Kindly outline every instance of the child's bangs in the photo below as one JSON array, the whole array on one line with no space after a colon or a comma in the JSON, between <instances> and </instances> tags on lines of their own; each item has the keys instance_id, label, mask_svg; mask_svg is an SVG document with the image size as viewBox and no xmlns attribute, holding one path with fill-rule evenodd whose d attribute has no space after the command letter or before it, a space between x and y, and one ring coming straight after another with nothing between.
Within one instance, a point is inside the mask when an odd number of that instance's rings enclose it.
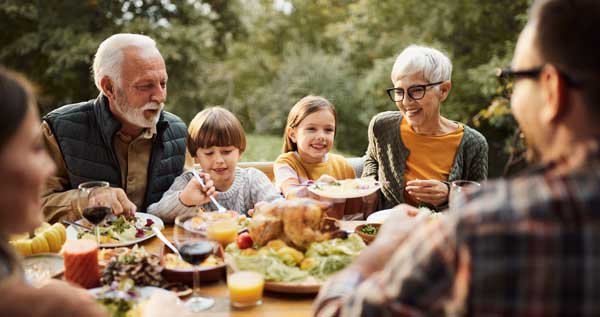
<instances>
[{"instance_id":1,"label":"child's bangs","mask_svg":"<svg viewBox=\"0 0 600 317\"><path fill-rule=\"evenodd\" d=\"M234 127L222 121L220 122L213 122L213 124L205 124L199 132L199 134L196 139L198 140L198 147L203 148L209 148L215 146L221 147L230 146L234 146L242 151L242 136Z\"/></svg>"},{"instance_id":2,"label":"child's bangs","mask_svg":"<svg viewBox=\"0 0 600 317\"><path fill-rule=\"evenodd\" d=\"M191 154L195 156L196 151L200 148L235 146L242 154L246 146L246 140L242 126L238 119L230 112L220 107L214 107L203 110L195 117L190 124L188 132L188 148Z\"/></svg>"}]
</instances>

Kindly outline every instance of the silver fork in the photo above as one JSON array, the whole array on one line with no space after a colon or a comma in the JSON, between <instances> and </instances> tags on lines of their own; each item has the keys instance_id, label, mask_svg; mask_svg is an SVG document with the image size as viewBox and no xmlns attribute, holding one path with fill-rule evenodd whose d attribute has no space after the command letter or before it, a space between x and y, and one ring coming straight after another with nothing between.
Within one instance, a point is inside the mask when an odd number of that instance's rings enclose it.
<instances>
[{"instance_id":1,"label":"silver fork","mask_svg":"<svg viewBox=\"0 0 600 317\"><path fill-rule=\"evenodd\" d=\"M160 240L168 247L181 259L181 256L177 248L172 244L170 242L162 233L159 228L156 227L152 227L153 231Z\"/></svg>"},{"instance_id":2,"label":"silver fork","mask_svg":"<svg viewBox=\"0 0 600 317\"><path fill-rule=\"evenodd\" d=\"M219 204L213 196L209 196L209 197L215 206L217 207L217 211L220 212L225 212L228 210ZM203 187L205 187L206 186L202 179L194 169L192 169L192 172L194 176Z\"/></svg>"}]
</instances>

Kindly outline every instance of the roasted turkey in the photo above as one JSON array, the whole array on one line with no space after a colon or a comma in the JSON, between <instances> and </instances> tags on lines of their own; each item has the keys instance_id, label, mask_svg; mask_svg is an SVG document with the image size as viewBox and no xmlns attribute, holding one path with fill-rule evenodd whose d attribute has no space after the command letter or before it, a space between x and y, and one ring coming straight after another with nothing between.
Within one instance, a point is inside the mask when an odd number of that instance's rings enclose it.
<instances>
[{"instance_id":1,"label":"roasted turkey","mask_svg":"<svg viewBox=\"0 0 600 317\"><path fill-rule=\"evenodd\" d=\"M262 205L256 208L254 215L248 226L249 233L253 241L257 244L261 246L272 240L280 239L288 243L301 250L305 250L312 242L325 240L345 234L339 230L339 222L335 219L326 217L326 209L331 206L327 203L305 198L300 199L286 200Z\"/></svg>"}]
</instances>

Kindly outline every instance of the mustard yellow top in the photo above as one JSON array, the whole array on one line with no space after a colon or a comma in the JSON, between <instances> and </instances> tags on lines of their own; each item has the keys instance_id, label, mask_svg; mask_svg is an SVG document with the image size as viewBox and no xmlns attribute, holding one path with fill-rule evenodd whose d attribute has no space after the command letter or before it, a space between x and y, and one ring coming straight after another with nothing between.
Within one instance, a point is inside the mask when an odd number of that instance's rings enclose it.
<instances>
[{"instance_id":1,"label":"mustard yellow top","mask_svg":"<svg viewBox=\"0 0 600 317\"><path fill-rule=\"evenodd\" d=\"M300 156L295 152L287 152L278 157L275 163L277 165L283 164L287 165L296 172L300 183L307 180L316 180L321 176L325 174L329 175L339 180L352 178L356 177L354 170L344 157L336 154L328 153L326 161L318 163L307 163L301 160ZM285 181L284 178L276 181L281 182ZM278 174L276 170L276 179Z\"/></svg>"},{"instance_id":2,"label":"mustard yellow top","mask_svg":"<svg viewBox=\"0 0 600 317\"><path fill-rule=\"evenodd\" d=\"M446 134L433 136L423 135L417 134L403 117L400 126L400 133L402 141L410 152L406 162L406 168L404 178L406 182L418 179L423 180L431 179L443 181L447 181L451 169L454 162L455 155L464 133L464 128L460 123L458 129ZM412 205L418 205L405 190L404 197L406 202Z\"/></svg>"}]
</instances>

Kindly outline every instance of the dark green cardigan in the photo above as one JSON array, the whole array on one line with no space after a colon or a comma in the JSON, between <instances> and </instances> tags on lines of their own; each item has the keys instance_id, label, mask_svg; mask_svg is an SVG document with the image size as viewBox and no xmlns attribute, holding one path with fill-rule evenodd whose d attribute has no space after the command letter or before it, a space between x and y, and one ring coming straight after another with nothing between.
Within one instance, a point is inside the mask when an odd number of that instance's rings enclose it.
<instances>
[{"instance_id":1,"label":"dark green cardigan","mask_svg":"<svg viewBox=\"0 0 600 317\"><path fill-rule=\"evenodd\" d=\"M391 208L404 202L404 185L405 163L410 153L402 141L400 134L400 123L403 116L399 111L389 111L378 114L371 120L368 131L369 142L362 177L374 176L379 181L385 182L381 189L379 209ZM488 146L485 137L474 129L464 125L464 134L456 153L453 164L447 181L462 180L483 181L487 178L488 162Z\"/></svg>"}]
</instances>

